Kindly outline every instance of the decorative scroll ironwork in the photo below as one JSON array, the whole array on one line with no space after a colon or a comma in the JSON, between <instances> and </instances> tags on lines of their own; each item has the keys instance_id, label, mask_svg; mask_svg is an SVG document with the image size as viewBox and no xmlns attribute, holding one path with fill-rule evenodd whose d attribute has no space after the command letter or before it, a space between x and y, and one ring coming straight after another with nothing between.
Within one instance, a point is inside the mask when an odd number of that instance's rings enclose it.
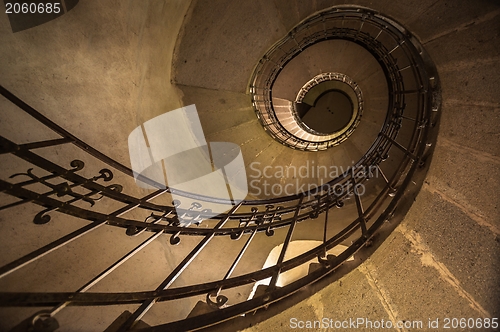
<instances>
[{"instance_id":1,"label":"decorative scroll ironwork","mask_svg":"<svg viewBox=\"0 0 500 332\"><path fill-rule=\"evenodd\" d=\"M198 316L166 321L157 326L171 331L197 329L242 316L281 300L331 273L368 243L400 203L416 169L428 156L430 124L436 121L434 113L439 109L439 86L434 67L422 59L423 48L402 26L371 10L357 7L335 7L308 18L276 45L260 62L250 88L255 107L266 110L267 118L260 121L269 130L274 120L270 96L273 82L280 70L300 51L317 42L330 38L350 40L366 48L383 67L389 87L389 107L385 122L376 140L363 156L349 171L310 192L266 200L249 200L241 202L225 213L211 218L201 227L197 226L204 217L203 202L213 200L209 197L180 193L196 200L191 206L180 209L182 202L162 205L151 201L169 193L171 188L160 188L141 197L124 193L122 184L100 184L112 181L118 171L133 178L131 170L88 145L54 123L2 87L0 93L17 107L60 136L56 139L20 144L0 136L0 155L16 157L32 165L27 171L14 174L8 180L0 179L0 192L16 198L16 202L0 206L0 211L29 203L44 208L34 217L41 230L51 218L48 213L73 216L84 221L81 227L1 267L0 279L26 266L84 236L91 236L96 229L113 226L125 229L124 238L150 232L150 236L75 291L59 292L0 292L0 307L53 307L32 317L31 327L40 332L45 325L58 326L56 315L68 306L101 306L125 304L140 304L117 331L130 330L156 303L168 301L187 301L202 298L210 310ZM157 239L165 237L171 245L179 244L183 236L196 237L199 241L181 260L154 290L135 292L93 292L89 290L121 265ZM208 244L216 237L228 243L241 244L224 277L214 280L179 286L172 286L187 267L197 263L196 258L203 250L210 250ZM237 267L247 263L250 245L258 239L274 239L277 229L282 229L286 235L277 263L267 268L258 267L238 275L233 275ZM83 161L74 160L68 169L39 155L35 149L63 146L72 145L85 151L87 158L108 164L94 177L86 177L80 174L84 167ZM284 258L299 224L320 221L325 217L321 244L291 259ZM289 285L276 286L281 274L314 260L319 261L323 266ZM373 199L367 201L355 191L356 185L371 180L373 168L382 175L384 185ZM342 230L334 234L329 233L329 226L335 223L335 210L354 200L356 212ZM246 300L236 301L229 292L239 287L251 290L255 283L267 279L271 280L265 293ZM109 213L96 211L97 201L105 198L122 206ZM410 70L419 88L414 91L406 90L401 70ZM314 150L322 147L295 138L287 141L292 147ZM341 21L360 25L358 29L336 28L326 29L326 23ZM328 251L348 240L351 244L340 255L330 255ZM126 214L132 211L147 211L147 217L131 217ZM308 35L307 28L319 24L325 28ZM400 121L408 118L404 111L410 106L415 108L410 121ZM47 191L40 194L31 187L34 183L43 186ZM416 94L415 105L409 105L406 94ZM399 139L404 132L410 138L403 144ZM287 135L278 127L271 135ZM389 46L381 42L383 34L391 42ZM50 175L40 176L38 170L46 171ZM280 58L274 57L278 49L282 50ZM391 155L391 168L386 166ZM269 253L251 252L265 256ZM376 32L368 33L367 26ZM408 63L401 69L399 63ZM148 184L152 180L140 179Z\"/></svg>"},{"instance_id":2,"label":"decorative scroll ironwork","mask_svg":"<svg viewBox=\"0 0 500 332\"><path fill-rule=\"evenodd\" d=\"M90 204L90 207L94 206L95 202L101 200L103 196L95 197L91 197L100 194L100 190L93 190L88 193L83 195L74 191L73 188L79 187L89 182L101 179L106 182L113 180L113 174L110 170L105 168L100 170L100 175L86 180L85 183L74 183L70 185L68 182L63 182L56 184L52 184L47 180L57 178L57 175L51 175L43 177L36 176L33 172L33 168L29 168L26 173L17 173L10 176L11 180L24 175L32 179L15 185L21 187L32 184L37 183L44 185L52 190L41 195L47 197L54 194L58 197L62 197L67 195L74 198L64 203L69 204L82 200ZM51 219L49 212L57 210L57 207L51 207L39 212L34 218L33 222L36 224L44 224L50 221ZM74 168L69 172L75 172L84 169L84 162L80 160L73 160L70 165ZM107 187L107 189L114 190L119 192L123 189L120 185L114 184ZM18 205L32 201L33 200L23 200L14 205Z\"/></svg>"}]
</instances>

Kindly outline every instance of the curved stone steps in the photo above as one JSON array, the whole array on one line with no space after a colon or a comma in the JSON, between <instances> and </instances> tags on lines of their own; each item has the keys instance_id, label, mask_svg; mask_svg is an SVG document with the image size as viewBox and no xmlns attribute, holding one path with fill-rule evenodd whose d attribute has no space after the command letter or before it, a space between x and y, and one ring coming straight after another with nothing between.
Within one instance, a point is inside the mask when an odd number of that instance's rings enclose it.
<instances>
[{"instance_id":1,"label":"curved stone steps","mask_svg":"<svg viewBox=\"0 0 500 332\"><path fill-rule=\"evenodd\" d=\"M347 167L352 166L352 160L350 159L345 147L341 144L325 151L321 151L314 153L318 155L317 164L320 165L325 165L328 169L328 181L342 174L342 170L345 170ZM320 180L324 177L321 175ZM323 172L322 170L319 171Z\"/></svg>"},{"instance_id":2,"label":"curved stone steps","mask_svg":"<svg viewBox=\"0 0 500 332\"><path fill-rule=\"evenodd\" d=\"M388 109L388 105L387 98L371 99L365 99L364 106L364 110L363 115L361 120L363 121L370 122L379 126L380 127L382 126L385 120Z\"/></svg>"},{"instance_id":3,"label":"curved stone steps","mask_svg":"<svg viewBox=\"0 0 500 332\"><path fill-rule=\"evenodd\" d=\"M363 94L363 98L367 101L368 105L365 106L371 108L370 101L375 100L388 101L388 89L385 76L383 72L377 70L365 78L361 78L357 81L360 88Z\"/></svg>"},{"instance_id":4,"label":"curved stone steps","mask_svg":"<svg viewBox=\"0 0 500 332\"><path fill-rule=\"evenodd\" d=\"M363 84L365 78L368 74L376 77L372 78L380 82L380 75L384 77L381 68L370 53L360 46L352 42L341 40L328 40L313 45L309 47L292 59L280 73L277 78L274 87L276 91L273 96L290 100L294 100L301 87L310 79L319 74L327 72L338 72L346 75L350 77L361 86L363 92L373 88L371 84ZM384 96L377 91L370 94L379 97ZM361 63L363 68L367 67L364 71L360 71Z\"/></svg>"},{"instance_id":5,"label":"curved stone steps","mask_svg":"<svg viewBox=\"0 0 500 332\"><path fill-rule=\"evenodd\" d=\"M182 102L184 106L195 104L204 133L207 137L231 128L239 126L249 122L257 120L253 109L249 95L239 92L234 92L189 86L177 85L182 97ZM227 138L232 140L232 137Z\"/></svg>"},{"instance_id":6,"label":"curved stone steps","mask_svg":"<svg viewBox=\"0 0 500 332\"><path fill-rule=\"evenodd\" d=\"M252 195L261 199L267 199L281 195L273 195L272 190L272 186L275 186L275 192L282 191L281 187L292 181L280 175L293 158L293 154L289 153L288 148L282 145L277 142L273 142L271 146L267 148L268 154L261 154L250 164L247 173L249 177L249 191Z\"/></svg>"},{"instance_id":7,"label":"curved stone steps","mask_svg":"<svg viewBox=\"0 0 500 332\"><path fill-rule=\"evenodd\" d=\"M348 140L343 143L342 143L348 154L351 161L351 165L361 159L361 158L365 153L365 151L360 149L355 143L350 140Z\"/></svg>"},{"instance_id":8,"label":"curved stone steps","mask_svg":"<svg viewBox=\"0 0 500 332\"><path fill-rule=\"evenodd\" d=\"M313 76L325 72L339 72L352 78L358 85L362 84L368 75L383 74L382 69L370 52L354 42L334 39L321 42L310 47L303 52L306 59L309 70ZM372 87L366 86L362 91Z\"/></svg>"},{"instance_id":9,"label":"curved stone steps","mask_svg":"<svg viewBox=\"0 0 500 332\"><path fill-rule=\"evenodd\" d=\"M300 54L299 56L303 58L312 77L325 72L339 72L347 75L345 68L349 66L350 64L345 63L346 59L349 63L349 51L351 51L352 43L344 40L328 40L320 42L309 47Z\"/></svg>"},{"instance_id":10,"label":"curved stone steps","mask_svg":"<svg viewBox=\"0 0 500 332\"><path fill-rule=\"evenodd\" d=\"M296 98L297 94L304 84L313 77L308 69L306 59L305 59L299 55L290 61L281 71L277 77L273 87L273 98L279 98L294 101Z\"/></svg>"},{"instance_id":11,"label":"curved stone steps","mask_svg":"<svg viewBox=\"0 0 500 332\"><path fill-rule=\"evenodd\" d=\"M378 124L369 120L363 117L355 131L353 132L348 141L352 142L357 149L362 152L365 153L374 142L378 136L381 129L381 125L376 125Z\"/></svg>"}]
</instances>

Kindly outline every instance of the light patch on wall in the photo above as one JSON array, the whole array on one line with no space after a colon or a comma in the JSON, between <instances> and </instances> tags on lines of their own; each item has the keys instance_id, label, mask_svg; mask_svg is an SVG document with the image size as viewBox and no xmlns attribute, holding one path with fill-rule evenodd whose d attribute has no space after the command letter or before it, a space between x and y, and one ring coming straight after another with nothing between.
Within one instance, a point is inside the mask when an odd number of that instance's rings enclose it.
<instances>
[{"instance_id":1,"label":"light patch on wall","mask_svg":"<svg viewBox=\"0 0 500 332\"><path fill-rule=\"evenodd\" d=\"M312 263L318 263L317 259L313 259L305 263L281 274L280 275L275 286L281 287L285 286L309 274L309 265ZM286 251L284 261L289 260L306 252L324 243L320 241L308 240L299 240L290 242ZM265 262L262 269L275 266L277 262L284 244L280 244L272 249ZM267 279L260 280L256 282L249 296L249 300L253 298L259 285L269 285L271 278L265 278ZM338 256L348 248L343 245L338 245L327 251L327 254ZM351 257L346 260L351 261L355 258Z\"/></svg>"}]
</instances>

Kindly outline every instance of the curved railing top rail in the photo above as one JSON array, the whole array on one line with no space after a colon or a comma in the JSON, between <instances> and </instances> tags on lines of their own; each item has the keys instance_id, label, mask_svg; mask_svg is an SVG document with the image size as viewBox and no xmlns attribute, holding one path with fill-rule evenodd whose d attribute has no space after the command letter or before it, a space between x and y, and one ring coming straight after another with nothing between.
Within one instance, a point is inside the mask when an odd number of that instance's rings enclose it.
<instances>
[{"instance_id":1,"label":"curved railing top rail","mask_svg":"<svg viewBox=\"0 0 500 332\"><path fill-rule=\"evenodd\" d=\"M420 44L398 24L368 9L348 7L338 7L320 13L305 20L286 37L271 49L270 54L292 41L295 45L297 34L310 30L313 23L325 24L332 20L351 20L359 25L359 29L336 30L336 38L344 38L355 42L362 40L365 48L376 47L372 52L384 69L390 89L388 114L378 137L361 159L340 176L312 191L274 199L247 201L237 204L228 212L204 221L206 228L196 227L196 221L205 219L203 212L180 206L158 204L151 201L168 193L168 189L158 189L142 197L136 197L123 193L121 184L103 184L112 180L114 169L133 177L132 170L89 146L33 109L2 87L0 93L24 111L59 134L63 138L23 144L18 144L4 137L0 137L0 155L14 155L33 165L34 169L24 170L10 176L19 180L0 180L0 191L18 198L18 201L0 206L0 211L27 203L33 203L44 208L34 218L35 223L44 224L50 221L50 213L55 211L90 221L80 228L1 267L0 278L19 270L49 253L106 224L125 228L129 237L150 231L151 236L75 292L14 293L0 292L0 306L55 306L33 319L53 319L54 315L68 305L85 306L136 303L141 304L118 330L125 331L132 327L156 302L195 298L206 295L205 302L213 311L206 314L165 324L159 327L171 330L196 329L257 310L290 295L299 289L334 271L337 267L362 248L394 211L404 196L413 176L428 152L428 133L434 121L433 114L438 108L438 85L435 69L419 55L423 50ZM86 291L140 250L165 233L170 234L170 245L178 244L183 236L190 235L201 239L155 290L142 292L98 293ZM246 236L246 241L225 276L217 280L176 287L170 286L215 236L235 242ZM255 236L272 237L277 228L284 228L286 234L278 261L270 267L235 276L231 275ZM102 170L93 177L85 177L77 173L85 167L83 161L75 160L67 168L50 161L35 152L40 147L53 147L69 143L73 144L112 168ZM321 244L291 259L284 259L295 229L300 222L317 218L321 215L324 220ZM221 292L243 286L251 287L255 282L271 278L265 294L224 307L227 299ZM344 201L351 196L354 200L355 212L348 224L333 235L326 235L329 222L328 212L335 207L342 207ZM277 287L277 280L283 273L308 262L316 258L322 267L294 282L282 287ZM370 180L372 168L379 171L385 183L374 199L365 201L355 187ZM250 91L261 99L253 101L262 105L266 111L273 112L269 100L273 82L268 76L257 83L254 75ZM110 213L97 212L91 208L103 197L122 203L122 207ZM270 58L260 63L255 73L266 71L275 77L283 64ZM353 243L334 259L326 256L326 252L348 239ZM123 216L134 209L146 210L150 215L143 220ZM178 224L179 214L193 213L193 225L182 227ZM374 21L381 29L376 37L365 32L362 28ZM307 45L324 39L324 30L312 36ZM394 47L387 47L377 40L384 37L396 41ZM45 186L46 193L36 192L28 186L35 183ZM393 155L391 172L386 175L384 161ZM408 69L414 82L409 82L401 73ZM295 53L297 48L293 47L283 56L282 60ZM38 169L47 171L45 176L38 175ZM79 193L75 188L86 189L86 194ZM91 205L84 208L75 202ZM194 195L196 199L211 199ZM404 90L411 85L415 85L414 89ZM408 138L401 142L402 133ZM62 180L58 184L48 180ZM401 68L403 57L407 60Z\"/></svg>"},{"instance_id":2,"label":"curved railing top rail","mask_svg":"<svg viewBox=\"0 0 500 332\"><path fill-rule=\"evenodd\" d=\"M416 81L417 91L428 91L428 81L418 68L424 68L425 66L411 39L411 35L399 24L392 26L387 23L396 23L369 9L358 7L339 7L319 13L305 20L277 43L266 53L258 63L252 75L249 91L253 97L253 105L261 123L270 135L282 143L291 147L311 151L321 150L338 144L343 140L333 140L329 143L308 141L295 136L287 131L279 122L272 107L272 87L277 77L286 64L301 52L315 43L334 38L346 39L359 44L371 52L381 65L386 74L389 91L389 106L388 115L404 109L404 95L408 93L414 93L414 90L405 90L401 76L402 62L400 57L397 62L392 53L399 48L403 50L408 64L404 69L412 68ZM378 35L374 37L362 31L363 26L371 25L379 29ZM344 27L344 21L359 20L363 22L358 29ZM377 40L383 31L390 39L390 45L385 44ZM342 21L339 26L326 26L325 19ZM387 116L386 123L391 119Z\"/></svg>"}]
</instances>

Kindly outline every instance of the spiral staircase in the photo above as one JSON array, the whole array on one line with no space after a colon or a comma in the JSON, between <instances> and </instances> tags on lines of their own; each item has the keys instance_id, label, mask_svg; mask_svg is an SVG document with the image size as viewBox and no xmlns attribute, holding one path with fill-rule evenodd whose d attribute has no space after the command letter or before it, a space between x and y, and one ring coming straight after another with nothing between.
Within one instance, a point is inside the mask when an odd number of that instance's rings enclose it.
<instances>
[{"instance_id":1,"label":"spiral staircase","mask_svg":"<svg viewBox=\"0 0 500 332\"><path fill-rule=\"evenodd\" d=\"M147 6L132 3L104 1L97 3L79 3L70 12L46 24L13 34L6 19L1 20L2 55L1 105L1 198L0 329L16 331L121 331L146 329L176 331L198 330L287 330L290 318L317 320L324 317L385 319L391 321L451 317L498 318L499 232L496 192L498 188L498 78L495 72L499 64L498 5L492 2L450 4L440 1L419 4L357 1L348 5L330 1L262 1L243 3L224 1L148 2ZM148 181L158 189L148 190L135 185L126 138L137 127L167 111L195 103L207 142L236 142L242 151L249 188L248 197L220 216L204 216L203 205L215 198L196 196L197 206L173 201L171 190ZM349 119L342 120L334 104L326 113L318 111L322 95L339 90L350 101ZM183 215L202 221L182 227ZM344 122L330 131L321 122ZM298 170L306 165L308 176L282 170Z\"/></svg>"}]
</instances>

